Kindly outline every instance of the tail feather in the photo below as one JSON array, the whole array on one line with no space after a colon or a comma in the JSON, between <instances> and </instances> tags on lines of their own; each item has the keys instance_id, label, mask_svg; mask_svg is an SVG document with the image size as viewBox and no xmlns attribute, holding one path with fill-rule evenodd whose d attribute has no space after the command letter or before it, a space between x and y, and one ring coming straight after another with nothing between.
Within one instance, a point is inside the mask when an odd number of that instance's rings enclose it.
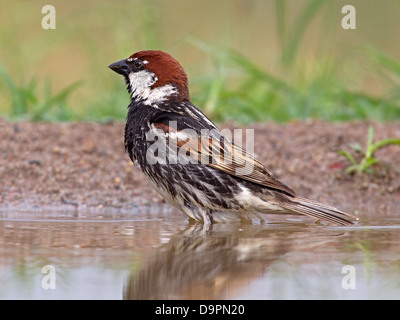
<instances>
[{"instance_id":1,"label":"tail feather","mask_svg":"<svg viewBox=\"0 0 400 320\"><path fill-rule=\"evenodd\" d=\"M307 199L299 197L295 197L288 202L282 203L281 206L286 209L292 212L297 213L303 214L315 218L335 223L341 225L351 225L355 222L352 220L358 220L358 218L354 216L331 206L325 205L312 200Z\"/></svg>"}]
</instances>

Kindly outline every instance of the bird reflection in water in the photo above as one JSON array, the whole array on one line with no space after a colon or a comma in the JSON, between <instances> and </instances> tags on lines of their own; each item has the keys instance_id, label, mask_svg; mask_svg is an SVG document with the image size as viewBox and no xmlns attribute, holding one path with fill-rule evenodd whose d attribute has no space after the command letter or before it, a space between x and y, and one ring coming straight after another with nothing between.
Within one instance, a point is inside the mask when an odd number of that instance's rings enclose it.
<instances>
[{"instance_id":1,"label":"bird reflection in water","mask_svg":"<svg viewBox=\"0 0 400 320\"><path fill-rule=\"evenodd\" d=\"M124 288L124 299L233 299L252 281L261 277L272 263L290 251L310 251L316 246L322 246L324 241L312 236L313 232L322 233L332 232L332 236L344 234L339 230L322 231L318 226L308 227L302 225L289 223L285 226L281 223L264 225L239 224L216 224L207 229L201 224L189 225L187 229L173 236L170 241L159 248L154 255L150 256L139 271L131 274Z\"/></svg>"}]
</instances>

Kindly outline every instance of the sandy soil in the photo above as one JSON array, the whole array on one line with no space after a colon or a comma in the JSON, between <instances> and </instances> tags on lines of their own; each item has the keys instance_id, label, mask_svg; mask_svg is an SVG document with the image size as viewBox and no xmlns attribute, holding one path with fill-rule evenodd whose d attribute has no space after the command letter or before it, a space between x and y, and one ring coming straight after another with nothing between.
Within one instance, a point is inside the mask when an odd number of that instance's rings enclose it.
<instances>
[{"instance_id":1,"label":"sandy soil","mask_svg":"<svg viewBox=\"0 0 400 320\"><path fill-rule=\"evenodd\" d=\"M98 210L111 209L121 211L129 211L135 207L163 202L150 187L137 169L131 164L128 156L123 147L123 122L114 122L105 124L93 123L36 123L26 122L10 123L0 118L0 211L9 210L21 211L54 210ZM362 122L330 123L319 121L307 121L284 124L267 123L248 126L255 129L255 152L258 159L265 164L284 182L295 190L297 194L330 204L351 212L357 211L360 215L400 215L400 146L390 146L378 151L376 155L383 163L374 167L375 174L353 175L346 175L344 171L349 162L337 153L340 149L350 150L349 143L358 142L364 147L370 123ZM393 137L400 137L400 123L374 124L376 140ZM232 123L219 127L240 128Z\"/></svg>"}]
</instances>

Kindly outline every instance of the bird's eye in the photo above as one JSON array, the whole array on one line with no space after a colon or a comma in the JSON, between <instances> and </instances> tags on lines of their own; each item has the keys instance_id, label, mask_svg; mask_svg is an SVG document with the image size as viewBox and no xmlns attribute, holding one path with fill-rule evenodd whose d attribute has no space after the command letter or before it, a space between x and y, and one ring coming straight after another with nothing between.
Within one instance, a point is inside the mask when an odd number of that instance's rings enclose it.
<instances>
[{"instance_id":1,"label":"bird's eye","mask_svg":"<svg viewBox=\"0 0 400 320\"><path fill-rule=\"evenodd\" d=\"M137 69L141 69L142 68L144 64L141 60L137 59L133 62L135 68Z\"/></svg>"}]
</instances>

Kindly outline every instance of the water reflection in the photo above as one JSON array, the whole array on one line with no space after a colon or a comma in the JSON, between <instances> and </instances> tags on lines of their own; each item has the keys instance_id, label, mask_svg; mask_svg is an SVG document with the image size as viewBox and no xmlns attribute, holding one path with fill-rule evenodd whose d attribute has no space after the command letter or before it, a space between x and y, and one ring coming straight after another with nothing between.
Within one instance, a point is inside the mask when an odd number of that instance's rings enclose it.
<instances>
[{"instance_id":1,"label":"water reflection","mask_svg":"<svg viewBox=\"0 0 400 320\"><path fill-rule=\"evenodd\" d=\"M290 221L264 224L217 224L207 231L197 224L189 224L183 215L155 207L133 213L76 214L55 212L49 213L0 213L0 299L214 299L341 298L400 298L400 219L396 217L361 219L360 224L353 227L329 227ZM357 290L343 290L341 283L343 276L341 270L344 265L353 265L357 271ZM43 265L53 265L57 273L57 290L44 290L41 285Z\"/></svg>"},{"instance_id":2,"label":"water reflection","mask_svg":"<svg viewBox=\"0 0 400 320\"><path fill-rule=\"evenodd\" d=\"M0 299L122 299L123 280L127 272L138 267L144 255L169 240L170 236L180 230L180 223L176 223L174 215L169 212L164 212L158 207L151 210L147 208L127 213L97 213L83 212L79 213L67 212L0 212ZM43 276L41 268L47 264L55 267L57 278L57 290L43 290L41 283ZM166 215L170 221L165 221Z\"/></svg>"},{"instance_id":3,"label":"water reflection","mask_svg":"<svg viewBox=\"0 0 400 320\"><path fill-rule=\"evenodd\" d=\"M238 295L241 289L246 286L253 280L262 276L273 262L281 259L290 252L296 252L297 256L304 252L312 252L314 248L332 245L337 248L342 246L341 242L335 241L349 231L337 229L327 230L326 228L310 227L298 223L294 224L287 223L272 225L214 225L211 230L203 230L202 225L191 225L185 230L173 236L168 243L160 247L147 261L139 271L132 273L125 287L124 294L124 299L231 299Z\"/></svg>"}]
</instances>

